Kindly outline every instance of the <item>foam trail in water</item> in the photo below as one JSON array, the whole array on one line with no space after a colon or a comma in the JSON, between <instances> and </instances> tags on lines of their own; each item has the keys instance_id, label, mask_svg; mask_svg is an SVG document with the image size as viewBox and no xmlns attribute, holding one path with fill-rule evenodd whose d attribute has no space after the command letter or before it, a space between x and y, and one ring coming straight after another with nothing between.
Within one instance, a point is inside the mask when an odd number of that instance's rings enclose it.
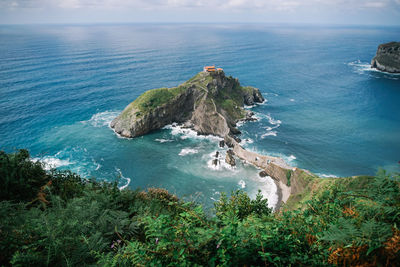
<instances>
[{"instance_id":1,"label":"foam trail in water","mask_svg":"<svg viewBox=\"0 0 400 267\"><path fill-rule=\"evenodd\" d=\"M244 189L246 186L246 184L244 180L240 180L238 183L238 184L240 187L240 188Z\"/></svg>"},{"instance_id":2,"label":"foam trail in water","mask_svg":"<svg viewBox=\"0 0 400 267\"><path fill-rule=\"evenodd\" d=\"M82 123L87 123L95 127L109 127L109 126L113 119L117 117L118 116L120 112L114 111L103 111L105 112L100 112L93 115L92 116L88 121L82 121Z\"/></svg>"},{"instance_id":3,"label":"foam trail in water","mask_svg":"<svg viewBox=\"0 0 400 267\"><path fill-rule=\"evenodd\" d=\"M161 128L171 130L171 134L175 136L179 136L183 140L188 138L193 139L200 139L205 140L203 139L214 141L218 141L222 140L222 138L217 136L211 135L198 135L197 132L189 128L181 127L183 126L176 124L178 123L174 123Z\"/></svg>"},{"instance_id":4,"label":"foam trail in water","mask_svg":"<svg viewBox=\"0 0 400 267\"><path fill-rule=\"evenodd\" d=\"M384 74L386 78L392 79L395 80L399 80L400 78L400 74L398 73L390 73L381 71L375 68L372 68L370 63L366 62L362 62L359 60L357 60L346 64L352 67L355 72L359 74L372 73L379 73Z\"/></svg>"},{"instance_id":5,"label":"foam trail in water","mask_svg":"<svg viewBox=\"0 0 400 267\"><path fill-rule=\"evenodd\" d=\"M177 155L181 156L185 156L189 154L195 154L199 152L197 149L187 148L183 148L185 149L182 149L180 153Z\"/></svg>"},{"instance_id":6,"label":"foam trail in water","mask_svg":"<svg viewBox=\"0 0 400 267\"><path fill-rule=\"evenodd\" d=\"M318 176L324 178L340 178L338 176L331 174L325 174L317 173Z\"/></svg>"},{"instance_id":7,"label":"foam trail in water","mask_svg":"<svg viewBox=\"0 0 400 267\"><path fill-rule=\"evenodd\" d=\"M44 156L46 157L38 158L32 158L31 160L34 162L39 162L43 163L43 168L46 170L51 170L51 169L69 165L73 163L68 160L63 160L58 158L54 156Z\"/></svg>"},{"instance_id":8,"label":"foam trail in water","mask_svg":"<svg viewBox=\"0 0 400 267\"><path fill-rule=\"evenodd\" d=\"M160 143L172 142L175 140L168 139L164 139L160 138L162 139L156 139L154 140Z\"/></svg>"},{"instance_id":9,"label":"foam trail in water","mask_svg":"<svg viewBox=\"0 0 400 267\"><path fill-rule=\"evenodd\" d=\"M131 180L130 178L123 176L123 175L120 169L119 168L115 168L116 170L119 174L120 178L122 178L126 180L126 181L125 185L119 187L119 190L122 190L126 188L130 184Z\"/></svg>"},{"instance_id":10,"label":"foam trail in water","mask_svg":"<svg viewBox=\"0 0 400 267\"><path fill-rule=\"evenodd\" d=\"M277 136L277 131L270 131L268 132L267 132L261 135L261 139L263 139L267 137L268 136Z\"/></svg>"}]
</instances>

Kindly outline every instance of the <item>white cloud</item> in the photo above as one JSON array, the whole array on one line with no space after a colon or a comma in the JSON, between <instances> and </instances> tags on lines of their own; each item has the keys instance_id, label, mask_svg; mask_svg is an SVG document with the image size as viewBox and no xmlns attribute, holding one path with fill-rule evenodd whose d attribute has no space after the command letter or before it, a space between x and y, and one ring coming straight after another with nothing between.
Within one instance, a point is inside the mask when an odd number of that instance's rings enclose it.
<instances>
[{"instance_id":1,"label":"white cloud","mask_svg":"<svg viewBox=\"0 0 400 267\"><path fill-rule=\"evenodd\" d=\"M207 7L227 9L257 9L280 10L291 10L303 7L341 7L354 8L373 7L377 8L386 7L390 5L400 5L400 0L313 0L211 0L124 0L0 0L0 7L25 8L45 7L74 8L86 8L90 7L97 8L122 7L171 8L190 8Z\"/></svg>"}]
</instances>

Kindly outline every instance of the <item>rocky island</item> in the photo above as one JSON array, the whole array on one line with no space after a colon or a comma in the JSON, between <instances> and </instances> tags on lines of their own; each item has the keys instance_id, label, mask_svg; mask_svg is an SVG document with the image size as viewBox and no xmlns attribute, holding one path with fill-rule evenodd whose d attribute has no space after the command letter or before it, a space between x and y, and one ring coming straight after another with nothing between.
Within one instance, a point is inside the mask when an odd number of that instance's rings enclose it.
<instances>
[{"instance_id":1,"label":"rocky island","mask_svg":"<svg viewBox=\"0 0 400 267\"><path fill-rule=\"evenodd\" d=\"M381 71L392 73L400 73L400 42L389 42L391 43L387 43L379 45L376 55L372 60L371 63L371 67L377 69Z\"/></svg>"},{"instance_id":2,"label":"rocky island","mask_svg":"<svg viewBox=\"0 0 400 267\"><path fill-rule=\"evenodd\" d=\"M131 138L143 135L172 123L179 123L188 128L195 130L198 134L218 136L225 139L219 143L223 148L226 144L229 148L226 152L226 163L235 166L235 156L261 169L261 176L269 176L274 179L278 189L278 209L282 202L288 203L292 199L292 204L298 204L302 199L306 200L309 194L304 195L303 192L312 192L312 188L317 188L322 179L306 170L290 166L281 158L258 154L243 148L240 144L240 139L235 136L241 132L236 127L236 123L241 120L254 120L252 112L244 109L244 105L252 105L256 103L262 103L265 99L257 88L241 85L238 79L228 76L220 69L201 72L179 86L171 88L160 88L147 91L127 106L110 124L116 133L124 137ZM216 158L214 165L219 163ZM219 152L216 155L218 159Z\"/></svg>"},{"instance_id":3,"label":"rocky island","mask_svg":"<svg viewBox=\"0 0 400 267\"><path fill-rule=\"evenodd\" d=\"M252 105L255 103L260 103L265 100L258 89L253 87L245 87L241 86L238 80L234 78L225 76L223 70L211 72L201 72L179 86L172 88L162 88L150 90L144 93L126 107L120 115L112 121L111 126L120 135L126 137L135 137L143 135L151 131L159 129L171 123L183 123L186 127L193 128L197 133L207 135L213 135L224 137L229 134L234 134L239 132L235 126L237 121L251 118L252 113L243 109L243 105Z\"/></svg>"}]
</instances>

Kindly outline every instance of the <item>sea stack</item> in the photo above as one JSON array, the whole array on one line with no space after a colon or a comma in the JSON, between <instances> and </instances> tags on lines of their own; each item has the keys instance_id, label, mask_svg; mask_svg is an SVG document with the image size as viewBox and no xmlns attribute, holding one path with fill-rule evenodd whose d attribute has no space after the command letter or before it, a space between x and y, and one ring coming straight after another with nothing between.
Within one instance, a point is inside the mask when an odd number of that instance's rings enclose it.
<instances>
[{"instance_id":1,"label":"sea stack","mask_svg":"<svg viewBox=\"0 0 400 267\"><path fill-rule=\"evenodd\" d=\"M161 128L172 123L181 123L186 127L190 127L199 134L219 136L223 138L227 135L234 134L239 132L236 127L236 123L240 120L249 119L249 112L243 109L244 105L252 105L255 103L261 103L265 100L257 88L248 86L244 87L239 83L238 79L231 77L227 77L222 69L214 69L201 72L179 86L171 88L162 88L150 90L144 93L126 107L120 115L112 121L111 126L116 132L122 136L130 138L140 136Z\"/></svg>"},{"instance_id":2,"label":"sea stack","mask_svg":"<svg viewBox=\"0 0 400 267\"><path fill-rule=\"evenodd\" d=\"M371 63L371 67L374 68L378 69L378 70L390 73L400 73L400 42L389 42L391 43L387 43L379 45L376 55L372 60Z\"/></svg>"}]
</instances>

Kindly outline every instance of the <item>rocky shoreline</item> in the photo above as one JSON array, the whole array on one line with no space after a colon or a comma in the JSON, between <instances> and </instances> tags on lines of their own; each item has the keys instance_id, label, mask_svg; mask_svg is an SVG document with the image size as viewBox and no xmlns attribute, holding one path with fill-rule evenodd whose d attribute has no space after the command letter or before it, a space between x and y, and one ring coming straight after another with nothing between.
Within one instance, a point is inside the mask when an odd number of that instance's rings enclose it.
<instances>
[{"instance_id":1,"label":"rocky shoreline","mask_svg":"<svg viewBox=\"0 0 400 267\"><path fill-rule=\"evenodd\" d=\"M388 43L382 44L378 47L375 57L372 59L371 63L371 67L379 70L384 72L393 73L400 73L400 42L392 42Z\"/></svg>"}]
</instances>

